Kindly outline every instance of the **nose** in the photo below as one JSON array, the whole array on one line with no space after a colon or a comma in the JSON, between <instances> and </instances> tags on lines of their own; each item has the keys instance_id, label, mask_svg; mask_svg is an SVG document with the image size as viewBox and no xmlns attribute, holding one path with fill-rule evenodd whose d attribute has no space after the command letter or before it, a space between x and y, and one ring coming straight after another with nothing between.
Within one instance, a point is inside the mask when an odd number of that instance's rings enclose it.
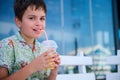
<instances>
[{"instance_id":1,"label":"nose","mask_svg":"<svg viewBox=\"0 0 120 80\"><path fill-rule=\"evenodd\" d=\"M43 30L45 29L45 22L38 19L38 20L35 21L35 26L38 27Z\"/></svg>"},{"instance_id":2,"label":"nose","mask_svg":"<svg viewBox=\"0 0 120 80\"><path fill-rule=\"evenodd\" d=\"M42 22L40 20L36 20L35 23L36 26L38 26L42 25Z\"/></svg>"}]
</instances>

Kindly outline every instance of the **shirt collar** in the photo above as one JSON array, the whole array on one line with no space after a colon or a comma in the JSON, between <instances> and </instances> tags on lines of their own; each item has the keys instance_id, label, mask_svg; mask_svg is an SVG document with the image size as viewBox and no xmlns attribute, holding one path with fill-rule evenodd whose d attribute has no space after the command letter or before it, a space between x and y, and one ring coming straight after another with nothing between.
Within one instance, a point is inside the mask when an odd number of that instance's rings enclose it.
<instances>
[{"instance_id":1,"label":"shirt collar","mask_svg":"<svg viewBox=\"0 0 120 80\"><path fill-rule=\"evenodd\" d=\"M21 36L20 31L16 34L18 40L21 42L22 42L26 43L25 39ZM35 39L35 45L39 43L37 39Z\"/></svg>"},{"instance_id":2,"label":"shirt collar","mask_svg":"<svg viewBox=\"0 0 120 80\"><path fill-rule=\"evenodd\" d=\"M16 35L18 40L22 42L25 42L26 44L26 42L22 36L21 37L20 30Z\"/></svg>"}]
</instances>

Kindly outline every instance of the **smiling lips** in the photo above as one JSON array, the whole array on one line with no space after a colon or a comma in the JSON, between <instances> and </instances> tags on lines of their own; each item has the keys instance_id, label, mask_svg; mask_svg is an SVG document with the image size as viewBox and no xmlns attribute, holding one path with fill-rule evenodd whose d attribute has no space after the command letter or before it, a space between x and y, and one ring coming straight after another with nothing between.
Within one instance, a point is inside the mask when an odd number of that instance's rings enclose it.
<instances>
[{"instance_id":1,"label":"smiling lips","mask_svg":"<svg viewBox=\"0 0 120 80\"><path fill-rule=\"evenodd\" d=\"M38 34L39 34L43 31L40 29L33 29L34 32Z\"/></svg>"}]
</instances>

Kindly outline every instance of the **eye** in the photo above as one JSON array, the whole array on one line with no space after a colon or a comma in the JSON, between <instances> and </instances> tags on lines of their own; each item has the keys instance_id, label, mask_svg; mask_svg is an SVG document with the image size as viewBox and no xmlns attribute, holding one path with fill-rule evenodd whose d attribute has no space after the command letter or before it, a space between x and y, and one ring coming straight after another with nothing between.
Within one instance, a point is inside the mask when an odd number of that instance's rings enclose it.
<instances>
[{"instance_id":1,"label":"eye","mask_svg":"<svg viewBox=\"0 0 120 80\"><path fill-rule=\"evenodd\" d=\"M34 20L36 18L33 17L29 17L30 20Z\"/></svg>"},{"instance_id":2,"label":"eye","mask_svg":"<svg viewBox=\"0 0 120 80\"><path fill-rule=\"evenodd\" d=\"M41 17L40 19L41 21L45 21L45 17Z\"/></svg>"}]
</instances>

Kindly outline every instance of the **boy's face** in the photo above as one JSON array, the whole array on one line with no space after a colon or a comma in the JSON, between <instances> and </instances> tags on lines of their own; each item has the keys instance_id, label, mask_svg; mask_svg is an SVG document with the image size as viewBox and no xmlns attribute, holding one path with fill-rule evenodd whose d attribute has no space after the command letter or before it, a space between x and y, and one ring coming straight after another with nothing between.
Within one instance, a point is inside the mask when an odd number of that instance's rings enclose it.
<instances>
[{"instance_id":1,"label":"boy's face","mask_svg":"<svg viewBox=\"0 0 120 80\"><path fill-rule=\"evenodd\" d=\"M34 38L32 39L37 38L41 36L43 32L41 31L45 29L45 23L46 15L43 9L42 8L34 9L37 7L34 6L32 7L28 7L23 15L22 20L23 21L17 20L16 23L20 29L22 36L28 38Z\"/></svg>"}]
</instances>

